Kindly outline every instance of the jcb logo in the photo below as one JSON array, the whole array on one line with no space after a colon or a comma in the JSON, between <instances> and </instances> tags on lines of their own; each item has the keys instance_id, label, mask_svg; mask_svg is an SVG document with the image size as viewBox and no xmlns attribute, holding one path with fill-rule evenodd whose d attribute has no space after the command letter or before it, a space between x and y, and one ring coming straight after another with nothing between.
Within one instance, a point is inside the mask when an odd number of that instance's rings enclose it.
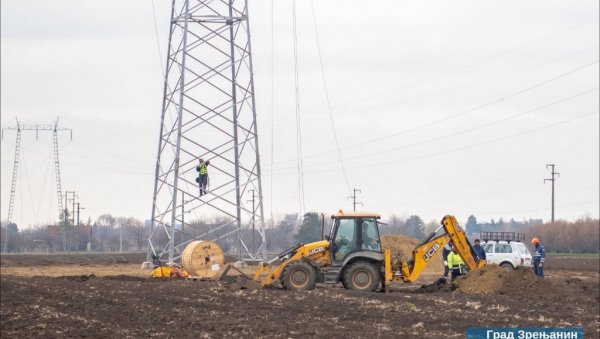
<instances>
[{"instance_id":1,"label":"jcb logo","mask_svg":"<svg viewBox=\"0 0 600 339\"><path fill-rule=\"evenodd\" d=\"M424 256L424 260L427 262L433 257L440 247L439 243L436 242L432 247L432 248L428 250Z\"/></svg>"},{"instance_id":2,"label":"jcb logo","mask_svg":"<svg viewBox=\"0 0 600 339\"><path fill-rule=\"evenodd\" d=\"M324 247L317 247L319 248L315 248L309 251L309 255L315 254L316 253L321 252L325 250Z\"/></svg>"}]
</instances>

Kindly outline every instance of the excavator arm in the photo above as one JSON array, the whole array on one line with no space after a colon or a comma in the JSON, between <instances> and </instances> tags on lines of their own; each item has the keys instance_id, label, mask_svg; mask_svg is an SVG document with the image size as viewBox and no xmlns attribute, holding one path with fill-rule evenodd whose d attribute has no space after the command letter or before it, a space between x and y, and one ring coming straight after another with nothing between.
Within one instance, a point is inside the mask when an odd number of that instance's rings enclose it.
<instances>
[{"instance_id":1,"label":"excavator arm","mask_svg":"<svg viewBox=\"0 0 600 339\"><path fill-rule=\"evenodd\" d=\"M479 269L485 265L485 260L478 260L464 231L458 224L454 216L447 215L442 219L441 226L435 231L430 234L413 252L412 261L400 263L393 265L391 257L391 253L389 249L385 249L384 253L385 277L386 285L394 280L398 281L411 282L416 280L438 251L442 250L445 245L452 242L460 256L469 270ZM437 232L443 227L444 233L436 237Z\"/></svg>"}]
</instances>

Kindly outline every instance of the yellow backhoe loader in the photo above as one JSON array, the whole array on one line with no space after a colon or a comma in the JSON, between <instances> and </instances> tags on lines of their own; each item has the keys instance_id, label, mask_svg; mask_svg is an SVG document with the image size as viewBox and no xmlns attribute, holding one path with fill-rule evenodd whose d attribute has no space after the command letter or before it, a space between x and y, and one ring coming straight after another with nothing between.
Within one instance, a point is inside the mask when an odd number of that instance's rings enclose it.
<instances>
[{"instance_id":1,"label":"yellow backhoe loader","mask_svg":"<svg viewBox=\"0 0 600 339\"><path fill-rule=\"evenodd\" d=\"M354 290L373 291L380 286L385 289L393 281L412 282L418 277L434 255L444 247L451 240L469 270L477 269L485 265L485 261L478 261L464 232L457 222L454 216L446 216L442 219L441 226L427 237L413 252L413 259L405 263L397 263L393 268L390 249L382 249L379 233L380 215L376 213L364 212L345 212L341 210L331 217L333 222L330 234L323 240L307 244L299 244L283 252L268 262L260 264L253 280L265 286L280 282L285 289L306 290L314 288L317 283L328 283L335 284L341 281L345 288ZM442 235L436 233L441 229L445 230Z\"/></svg>"}]
</instances>

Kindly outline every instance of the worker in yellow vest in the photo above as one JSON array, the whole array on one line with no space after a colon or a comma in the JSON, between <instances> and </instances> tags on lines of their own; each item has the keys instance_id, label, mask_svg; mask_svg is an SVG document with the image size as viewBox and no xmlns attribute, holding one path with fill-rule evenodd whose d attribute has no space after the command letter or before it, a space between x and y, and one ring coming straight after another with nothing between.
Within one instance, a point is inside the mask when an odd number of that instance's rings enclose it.
<instances>
[{"instance_id":1,"label":"worker in yellow vest","mask_svg":"<svg viewBox=\"0 0 600 339\"><path fill-rule=\"evenodd\" d=\"M198 182L200 189L200 196L201 196L207 193L208 179L208 175L207 166L208 166L210 162L208 161L205 162L202 158L199 158L199 164L196 168L196 169L199 173L199 175L197 179L196 177L196 182Z\"/></svg>"},{"instance_id":2,"label":"worker in yellow vest","mask_svg":"<svg viewBox=\"0 0 600 339\"><path fill-rule=\"evenodd\" d=\"M453 245L450 251L452 252L448 254L447 261L448 263L448 267L451 271L451 281L453 281L459 276L465 273L465 265L462 259L458 254L456 249Z\"/></svg>"}]
</instances>

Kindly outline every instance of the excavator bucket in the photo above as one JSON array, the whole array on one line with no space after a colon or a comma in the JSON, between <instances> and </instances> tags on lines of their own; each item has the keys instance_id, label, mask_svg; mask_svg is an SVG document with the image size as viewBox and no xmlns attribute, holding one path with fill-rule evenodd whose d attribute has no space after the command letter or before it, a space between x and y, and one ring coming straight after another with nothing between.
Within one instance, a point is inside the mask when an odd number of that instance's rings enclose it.
<instances>
[{"instance_id":1,"label":"excavator bucket","mask_svg":"<svg viewBox=\"0 0 600 339\"><path fill-rule=\"evenodd\" d=\"M230 263L225 265L213 278L213 279L219 283L219 285L225 289L232 291L243 290L257 290L262 288L262 285L248 277L247 275L237 268Z\"/></svg>"}]
</instances>

